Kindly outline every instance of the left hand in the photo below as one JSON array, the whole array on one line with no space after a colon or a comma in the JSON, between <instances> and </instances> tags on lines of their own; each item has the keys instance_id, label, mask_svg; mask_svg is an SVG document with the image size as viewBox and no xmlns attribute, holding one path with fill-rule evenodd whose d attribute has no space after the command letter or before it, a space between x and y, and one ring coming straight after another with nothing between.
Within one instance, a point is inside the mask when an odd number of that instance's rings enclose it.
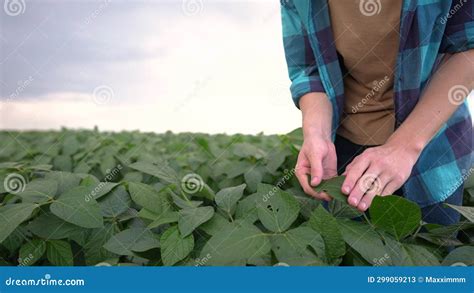
<instances>
[{"instance_id":1,"label":"left hand","mask_svg":"<svg viewBox=\"0 0 474 293\"><path fill-rule=\"evenodd\" d=\"M342 185L342 192L348 196L348 203L361 211L366 211L370 206L375 195L390 195L401 187L408 179L415 164L421 152L412 150L401 144L392 144L387 142L383 145L366 149L363 153L356 157L347 167L343 175L347 176Z\"/></svg>"}]
</instances>

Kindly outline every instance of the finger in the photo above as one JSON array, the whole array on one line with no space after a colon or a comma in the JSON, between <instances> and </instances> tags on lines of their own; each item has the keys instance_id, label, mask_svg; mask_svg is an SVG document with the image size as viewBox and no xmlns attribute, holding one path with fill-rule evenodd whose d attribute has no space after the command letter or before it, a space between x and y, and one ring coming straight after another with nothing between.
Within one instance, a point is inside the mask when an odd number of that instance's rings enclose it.
<instances>
[{"instance_id":1,"label":"finger","mask_svg":"<svg viewBox=\"0 0 474 293\"><path fill-rule=\"evenodd\" d=\"M386 177L382 175L379 176L372 179L373 178L367 178L367 182L364 184L370 184L369 188L366 191L359 203L357 207L360 211L365 212L370 206L372 202L372 201L375 197L376 196L380 195L385 186L387 181L388 181Z\"/></svg>"},{"instance_id":2,"label":"finger","mask_svg":"<svg viewBox=\"0 0 474 293\"><path fill-rule=\"evenodd\" d=\"M373 188L373 183L378 181L378 171L374 168L369 167L360 177L348 197L348 203L356 208L360 204L361 200L365 194Z\"/></svg>"},{"instance_id":3,"label":"finger","mask_svg":"<svg viewBox=\"0 0 474 293\"><path fill-rule=\"evenodd\" d=\"M351 193L352 193L353 189L354 189L355 185L364 172L366 171L369 166L369 161L367 160L362 160L362 161L356 164L355 163L351 169L347 172L346 177L342 185L342 192L347 195Z\"/></svg>"},{"instance_id":4,"label":"finger","mask_svg":"<svg viewBox=\"0 0 474 293\"><path fill-rule=\"evenodd\" d=\"M384 188L382 192L381 193L382 196L388 195L392 195L392 194L401 187L394 181L390 181Z\"/></svg>"},{"instance_id":5,"label":"finger","mask_svg":"<svg viewBox=\"0 0 474 293\"><path fill-rule=\"evenodd\" d=\"M322 200L329 201L333 200L332 199L332 197L326 193L324 192L319 192L318 195L319 197L318 198Z\"/></svg>"},{"instance_id":6,"label":"finger","mask_svg":"<svg viewBox=\"0 0 474 293\"><path fill-rule=\"evenodd\" d=\"M370 206L372 202L376 195L376 193L371 191L367 193L366 193L360 201L360 202L357 207L357 209L363 212L365 212Z\"/></svg>"},{"instance_id":7,"label":"finger","mask_svg":"<svg viewBox=\"0 0 474 293\"><path fill-rule=\"evenodd\" d=\"M322 179L323 175L322 156L319 154L314 154L308 159L310 160L311 170L311 186L315 186L319 185Z\"/></svg>"},{"instance_id":8,"label":"finger","mask_svg":"<svg viewBox=\"0 0 474 293\"><path fill-rule=\"evenodd\" d=\"M326 157L325 162L323 162L324 167L323 174L323 179L329 179L334 177L338 175L337 164L337 158L336 151L334 145L332 145L332 147L330 151Z\"/></svg>"},{"instance_id":9,"label":"finger","mask_svg":"<svg viewBox=\"0 0 474 293\"><path fill-rule=\"evenodd\" d=\"M296 176L304 192L309 195L315 197L317 196L317 192L313 190L314 189L310 186L308 178L308 174L310 173L310 168L308 167L303 167L299 166L295 168L295 170Z\"/></svg>"}]
</instances>

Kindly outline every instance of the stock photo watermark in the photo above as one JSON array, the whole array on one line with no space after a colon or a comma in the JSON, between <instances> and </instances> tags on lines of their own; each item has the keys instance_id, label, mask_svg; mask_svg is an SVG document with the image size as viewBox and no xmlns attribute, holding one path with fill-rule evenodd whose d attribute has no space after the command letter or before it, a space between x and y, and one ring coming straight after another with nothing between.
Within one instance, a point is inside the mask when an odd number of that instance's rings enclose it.
<instances>
[{"instance_id":1,"label":"stock photo watermark","mask_svg":"<svg viewBox=\"0 0 474 293\"><path fill-rule=\"evenodd\" d=\"M200 192L204 187L204 182L201 176L195 173L189 173L182 178L181 182L181 186L182 190L188 194L194 194Z\"/></svg>"},{"instance_id":2,"label":"stock photo watermark","mask_svg":"<svg viewBox=\"0 0 474 293\"><path fill-rule=\"evenodd\" d=\"M359 7L360 12L365 16L373 16L377 14L380 14L382 8L381 1L379 0L360 0Z\"/></svg>"},{"instance_id":3,"label":"stock photo watermark","mask_svg":"<svg viewBox=\"0 0 474 293\"><path fill-rule=\"evenodd\" d=\"M3 182L5 191L12 194L16 194L24 191L27 183L25 177L20 174L16 173L11 173L6 176L6 177Z\"/></svg>"},{"instance_id":4,"label":"stock photo watermark","mask_svg":"<svg viewBox=\"0 0 474 293\"><path fill-rule=\"evenodd\" d=\"M96 87L93 91L92 96L93 102L98 105L104 105L110 102L115 96L114 90L109 86L107 85L101 85Z\"/></svg>"},{"instance_id":5,"label":"stock photo watermark","mask_svg":"<svg viewBox=\"0 0 474 293\"><path fill-rule=\"evenodd\" d=\"M25 13L26 11L26 4L25 0L4 0L4 12L9 16L18 16Z\"/></svg>"}]
</instances>

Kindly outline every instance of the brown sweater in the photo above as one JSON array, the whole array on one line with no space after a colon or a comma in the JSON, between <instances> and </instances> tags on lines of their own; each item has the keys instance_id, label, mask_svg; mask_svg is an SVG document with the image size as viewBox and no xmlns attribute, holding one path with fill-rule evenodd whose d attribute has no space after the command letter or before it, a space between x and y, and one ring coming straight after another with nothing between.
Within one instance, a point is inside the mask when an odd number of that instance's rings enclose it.
<instances>
[{"instance_id":1,"label":"brown sweater","mask_svg":"<svg viewBox=\"0 0 474 293\"><path fill-rule=\"evenodd\" d=\"M381 0L379 7L376 3L375 11L360 5L360 0L328 0L332 27L337 51L342 57L347 72L343 78L345 95L344 113L337 133L355 143L363 145L372 145L383 144L393 132L395 123L393 95L393 80L397 55L399 46L399 31L402 0Z\"/></svg>"}]
</instances>

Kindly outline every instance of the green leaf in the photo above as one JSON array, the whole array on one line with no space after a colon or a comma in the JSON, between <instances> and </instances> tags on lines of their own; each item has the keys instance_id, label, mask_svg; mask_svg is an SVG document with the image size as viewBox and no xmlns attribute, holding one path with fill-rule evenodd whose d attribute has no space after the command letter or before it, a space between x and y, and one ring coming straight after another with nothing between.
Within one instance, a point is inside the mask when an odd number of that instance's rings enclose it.
<instances>
[{"instance_id":1,"label":"green leaf","mask_svg":"<svg viewBox=\"0 0 474 293\"><path fill-rule=\"evenodd\" d=\"M127 166L133 169L140 171L140 172L154 176L167 183L175 184L179 184L179 178L175 170L168 166L164 165L158 166L147 162L139 161Z\"/></svg>"},{"instance_id":2,"label":"green leaf","mask_svg":"<svg viewBox=\"0 0 474 293\"><path fill-rule=\"evenodd\" d=\"M215 199L216 204L226 213L229 215L233 215L236 207L237 202L242 198L245 187L246 189L246 184L242 184L237 186L225 188L221 190L216 194Z\"/></svg>"},{"instance_id":3,"label":"green leaf","mask_svg":"<svg viewBox=\"0 0 474 293\"><path fill-rule=\"evenodd\" d=\"M219 213L215 213L213 217L208 221L200 226L199 228L205 232L207 234L212 236L213 235L217 233L223 229L226 229L231 223L224 217L220 214Z\"/></svg>"},{"instance_id":4,"label":"green leaf","mask_svg":"<svg viewBox=\"0 0 474 293\"><path fill-rule=\"evenodd\" d=\"M256 193L246 197L238 202L237 205L235 213L235 218L237 219L246 221L252 224L256 221L258 220L258 216L256 202L257 200L261 199L260 195Z\"/></svg>"},{"instance_id":5,"label":"green leaf","mask_svg":"<svg viewBox=\"0 0 474 293\"><path fill-rule=\"evenodd\" d=\"M459 247L451 251L445 258L442 262L441 264L447 266L474 266L474 246L465 246L463 247Z\"/></svg>"},{"instance_id":6,"label":"green leaf","mask_svg":"<svg viewBox=\"0 0 474 293\"><path fill-rule=\"evenodd\" d=\"M180 261L184 259L192 250L194 246L194 238L192 234L191 234L186 237L181 237L180 233L177 226L172 226L164 232L160 239L161 245L161 255L164 265L171 266Z\"/></svg>"},{"instance_id":7,"label":"green leaf","mask_svg":"<svg viewBox=\"0 0 474 293\"><path fill-rule=\"evenodd\" d=\"M88 200L87 196L89 189L83 186L79 186L60 196L59 199L55 201L50 205L50 209L53 214L62 219L73 224L86 228L97 228L103 226L103 220L100 206L98 204L95 199L91 198Z\"/></svg>"},{"instance_id":8,"label":"green leaf","mask_svg":"<svg viewBox=\"0 0 474 293\"><path fill-rule=\"evenodd\" d=\"M384 245L379 234L378 234L368 225L361 222L358 222L345 219L340 219L338 222L343 237L345 242L356 251L368 262L372 264L378 264L378 260L389 254L389 250ZM383 265L390 265L392 260L388 259Z\"/></svg>"},{"instance_id":9,"label":"green leaf","mask_svg":"<svg viewBox=\"0 0 474 293\"><path fill-rule=\"evenodd\" d=\"M160 214L166 211L170 208L166 200L166 196L163 192L159 192L152 187L148 185L141 183L133 182L129 182L128 187L133 201L137 204L157 214Z\"/></svg>"},{"instance_id":10,"label":"green leaf","mask_svg":"<svg viewBox=\"0 0 474 293\"><path fill-rule=\"evenodd\" d=\"M183 237L185 237L192 233L195 229L212 218L214 214L214 210L213 207L199 207L197 208L191 208L180 210L179 213L178 227Z\"/></svg>"},{"instance_id":11,"label":"green leaf","mask_svg":"<svg viewBox=\"0 0 474 293\"><path fill-rule=\"evenodd\" d=\"M47 253L47 257L50 263L57 266L73 266L73 255L71 247L69 243L65 241L59 240L48 240L46 246Z\"/></svg>"},{"instance_id":12,"label":"green leaf","mask_svg":"<svg viewBox=\"0 0 474 293\"><path fill-rule=\"evenodd\" d=\"M55 171L54 172L50 172L46 173L45 178L46 179L50 179L55 181L58 183L58 187L57 194L61 194L68 190L72 189L74 187L78 186L81 180L81 177L76 174L71 173L67 172Z\"/></svg>"},{"instance_id":13,"label":"green leaf","mask_svg":"<svg viewBox=\"0 0 474 293\"><path fill-rule=\"evenodd\" d=\"M115 253L119 255L124 255L135 256L134 252L141 252L160 247L159 241L156 235L149 230L144 228L130 228L116 234L109 239L104 246L104 248L111 252Z\"/></svg>"},{"instance_id":14,"label":"green leaf","mask_svg":"<svg viewBox=\"0 0 474 293\"><path fill-rule=\"evenodd\" d=\"M256 202L258 216L263 225L269 230L275 232L283 232L288 229L298 216L300 209L299 203L294 197L294 196L274 186L265 184L260 184L257 189L257 193L260 197Z\"/></svg>"},{"instance_id":15,"label":"green leaf","mask_svg":"<svg viewBox=\"0 0 474 293\"><path fill-rule=\"evenodd\" d=\"M320 205L313 212L310 218L309 222L309 226L316 231L322 236L325 246L326 261L331 264L337 264L346 251L346 246L343 238L341 232L339 225L335 218L332 216Z\"/></svg>"},{"instance_id":16,"label":"green leaf","mask_svg":"<svg viewBox=\"0 0 474 293\"><path fill-rule=\"evenodd\" d=\"M325 257L324 248L325 246L324 241L320 234L314 230L308 227L299 227L287 231L281 234L276 234L271 237L272 249L279 262L294 266L319 265L325 265L323 260Z\"/></svg>"},{"instance_id":17,"label":"green leaf","mask_svg":"<svg viewBox=\"0 0 474 293\"><path fill-rule=\"evenodd\" d=\"M168 224L178 222L179 216L178 212L172 211L168 211L158 215L154 213L150 212L149 213L147 218L151 220L153 221L148 225L149 230L150 229L155 228L165 224ZM147 210L143 209L139 212L139 215L143 215L142 211L146 211Z\"/></svg>"},{"instance_id":18,"label":"green leaf","mask_svg":"<svg viewBox=\"0 0 474 293\"><path fill-rule=\"evenodd\" d=\"M474 207L464 206L459 206L448 204L444 204L451 208L456 210L468 220L474 223Z\"/></svg>"},{"instance_id":19,"label":"green leaf","mask_svg":"<svg viewBox=\"0 0 474 293\"><path fill-rule=\"evenodd\" d=\"M4 241L21 223L30 217L32 213L39 205L32 203L21 203L17 204L7 205L0 208L0 243Z\"/></svg>"},{"instance_id":20,"label":"green leaf","mask_svg":"<svg viewBox=\"0 0 474 293\"><path fill-rule=\"evenodd\" d=\"M375 226L388 232L394 236L399 240L411 234L415 229L419 227L421 220L421 211L418 205L399 196L393 195L389 196L376 196L373 201L369 209L371 221Z\"/></svg>"},{"instance_id":21,"label":"green leaf","mask_svg":"<svg viewBox=\"0 0 474 293\"><path fill-rule=\"evenodd\" d=\"M24 191L16 194L21 197L23 202L27 202L40 203L48 201L49 199L53 199L56 194L58 188L58 184L55 180L41 179L35 179L27 184Z\"/></svg>"},{"instance_id":22,"label":"green leaf","mask_svg":"<svg viewBox=\"0 0 474 293\"><path fill-rule=\"evenodd\" d=\"M26 266L30 266L34 264L36 262L42 257L46 250L46 244L43 240L37 239L32 239L23 244L19 251L19 265Z\"/></svg>"},{"instance_id":23,"label":"green leaf","mask_svg":"<svg viewBox=\"0 0 474 293\"><path fill-rule=\"evenodd\" d=\"M253 168L248 170L244 173L244 177L246 184L247 184L249 189L251 192L255 192L257 189L258 184L262 182L263 178L262 174L261 174L257 168Z\"/></svg>"},{"instance_id":24,"label":"green leaf","mask_svg":"<svg viewBox=\"0 0 474 293\"><path fill-rule=\"evenodd\" d=\"M49 213L42 214L31 221L27 226L30 231L37 236L46 239L62 239L67 238L71 236L80 231L84 231L84 228L78 226L64 221L63 220L48 212Z\"/></svg>"},{"instance_id":25,"label":"green leaf","mask_svg":"<svg viewBox=\"0 0 474 293\"><path fill-rule=\"evenodd\" d=\"M102 211L102 215L105 217L112 217L116 218L121 214L127 211L131 204L131 200L124 186L119 186L110 193L104 197L98 202L100 207Z\"/></svg>"},{"instance_id":26,"label":"green leaf","mask_svg":"<svg viewBox=\"0 0 474 293\"><path fill-rule=\"evenodd\" d=\"M338 176L327 180L323 180L318 186L314 187L314 190L318 192L324 192L331 196L332 198L341 202L347 203L347 195L343 194L341 190L343 182L344 182L345 178L345 176Z\"/></svg>"},{"instance_id":27,"label":"green leaf","mask_svg":"<svg viewBox=\"0 0 474 293\"><path fill-rule=\"evenodd\" d=\"M217 265L221 266L226 265L232 265L243 260L245 262L249 259L265 255L270 251L271 247L269 238L256 227L248 223L238 221L240 222L235 222L212 236L204 246L200 254L201 259L205 257L208 261L204 265Z\"/></svg>"},{"instance_id":28,"label":"green leaf","mask_svg":"<svg viewBox=\"0 0 474 293\"><path fill-rule=\"evenodd\" d=\"M385 241L386 241L387 253L392 264L396 266L437 266L440 264L438 258L432 253L423 246L413 244L401 243L390 237L384 237Z\"/></svg>"}]
</instances>

